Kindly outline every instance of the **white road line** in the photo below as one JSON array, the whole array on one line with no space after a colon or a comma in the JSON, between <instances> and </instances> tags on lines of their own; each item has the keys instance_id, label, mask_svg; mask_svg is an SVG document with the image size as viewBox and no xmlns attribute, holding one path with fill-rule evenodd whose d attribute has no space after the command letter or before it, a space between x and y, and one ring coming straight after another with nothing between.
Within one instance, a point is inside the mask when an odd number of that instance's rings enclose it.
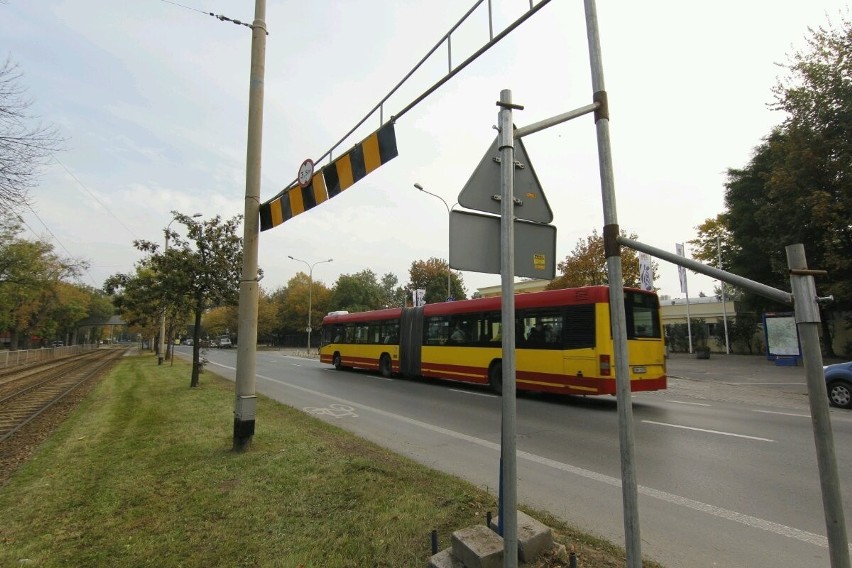
<instances>
[{"instance_id":1,"label":"white road line","mask_svg":"<svg viewBox=\"0 0 852 568\"><path fill-rule=\"evenodd\" d=\"M702 432L747 439L769 442L771 443L776 441L770 439L745 435L728 432L706 429L697 428L688 426L645 420L641 421L645 423L676 428Z\"/></svg>"},{"instance_id":2,"label":"white road line","mask_svg":"<svg viewBox=\"0 0 852 568\"><path fill-rule=\"evenodd\" d=\"M724 384L735 385L791 385L804 386L807 384L804 382L756 382L732 382L728 381Z\"/></svg>"},{"instance_id":3,"label":"white road line","mask_svg":"<svg viewBox=\"0 0 852 568\"><path fill-rule=\"evenodd\" d=\"M760 410L753 410L753 412L759 413L779 415L796 417L811 418L810 414L806 414L792 413L772 411Z\"/></svg>"},{"instance_id":4,"label":"white road line","mask_svg":"<svg viewBox=\"0 0 852 568\"><path fill-rule=\"evenodd\" d=\"M708 407L713 406L710 404L704 403L686 402L684 401L670 400L665 401L676 404L691 405L697 406Z\"/></svg>"},{"instance_id":5,"label":"white road line","mask_svg":"<svg viewBox=\"0 0 852 568\"><path fill-rule=\"evenodd\" d=\"M688 508L723 519L824 548L828 547L827 537L758 518L640 485L637 491L643 495L676 505ZM499 454L500 450L499 444L372 407L258 374L257 378L276 383L322 398L331 400L444 435L490 449ZM518 450L517 455L522 459L615 487L621 487L621 480L616 478ZM848 547L852 551L852 543Z\"/></svg>"},{"instance_id":6,"label":"white road line","mask_svg":"<svg viewBox=\"0 0 852 568\"><path fill-rule=\"evenodd\" d=\"M464 394L494 398L497 396L492 394L476 392L450 388L450 391L458 392Z\"/></svg>"}]
</instances>

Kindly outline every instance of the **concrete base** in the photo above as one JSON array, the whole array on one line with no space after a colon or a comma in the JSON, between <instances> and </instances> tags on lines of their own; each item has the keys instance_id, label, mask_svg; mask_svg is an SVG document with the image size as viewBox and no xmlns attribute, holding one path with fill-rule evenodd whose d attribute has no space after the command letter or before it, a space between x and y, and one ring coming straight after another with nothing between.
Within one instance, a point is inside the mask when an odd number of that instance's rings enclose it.
<instances>
[{"instance_id":1,"label":"concrete base","mask_svg":"<svg viewBox=\"0 0 852 568\"><path fill-rule=\"evenodd\" d=\"M462 562L452 555L450 547L432 556L428 563L427 568L466 568Z\"/></svg>"},{"instance_id":2,"label":"concrete base","mask_svg":"<svg viewBox=\"0 0 852 568\"><path fill-rule=\"evenodd\" d=\"M520 562L529 562L533 560L542 553L552 548L554 544L551 529L545 525L521 511L517 511L518 535L518 550ZM496 531L498 526L499 516L492 519L492 530Z\"/></svg>"},{"instance_id":3,"label":"concrete base","mask_svg":"<svg viewBox=\"0 0 852 568\"><path fill-rule=\"evenodd\" d=\"M477 525L454 532L452 536L452 547L432 556L428 564L428 568L503 568L504 540L496 533L498 519L494 518L490 528L483 525ZM543 524L518 510L518 554L520 562L527 563L534 561L539 555L554 548L551 529ZM560 546L563 552L565 547Z\"/></svg>"},{"instance_id":4,"label":"concrete base","mask_svg":"<svg viewBox=\"0 0 852 568\"><path fill-rule=\"evenodd\" d=\"M452 536L452 554L461 561L466 568L501 568L503 564L503 552L504 546L502 537L483 525L475 525L475 526L462 529L454 532Z\"/></svg>"}]
</instances>

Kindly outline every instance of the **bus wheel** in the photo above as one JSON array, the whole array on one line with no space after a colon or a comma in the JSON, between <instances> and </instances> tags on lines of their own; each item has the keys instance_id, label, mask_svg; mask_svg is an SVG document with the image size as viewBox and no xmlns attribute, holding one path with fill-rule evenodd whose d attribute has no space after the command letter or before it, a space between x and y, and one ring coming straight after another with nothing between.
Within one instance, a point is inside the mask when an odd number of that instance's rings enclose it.
<instances>
[{"instance_id":1,"label":"bus wheel","mask_svg":"<svg viewBox=\"0 0 852 568\"><path fill-rule=\"evenodd\" d=\"M492 365L489 372L489 384L492 390L499 395L502 395L502 362L497 362Z\"/></svg>"},{"instance_id":2,"label":"bus wheel","mask_svg":"<svg viewBox=\"0 0 852 568\"><path fill-rule=\"evenodd\" d=\"M390 357L387 354L383 354L380 359L379 365L379 369L382 376L389 379L392 375L392 369Z\"/></svg>"},{"instance_id":3,"label":"bus wheel","mask_svg":"<svg viewBox=\"0 0 852 568\"><path fill-rule=\"evenodd\" d=\"M343 367L341 363L341 358L339 353L335 353L333 356L332 364L337 370L341 370Z\"/></svg>"}]
</instances>

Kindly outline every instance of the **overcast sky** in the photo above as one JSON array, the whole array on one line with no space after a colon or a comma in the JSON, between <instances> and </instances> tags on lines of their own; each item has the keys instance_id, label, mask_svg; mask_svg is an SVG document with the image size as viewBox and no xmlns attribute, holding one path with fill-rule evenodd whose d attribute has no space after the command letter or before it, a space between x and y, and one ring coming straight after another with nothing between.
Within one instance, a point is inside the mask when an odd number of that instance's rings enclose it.
<instances>
[{"instance_id":1,"label":"overcast sky","mask_svg":"<svg viewBox=\"0 0 852 568\"><path fill-rule=\"evenodd\" d=\"M82 282L99 288L109 274L132 271L139 254L131 245L134 238L161 242L172 211L229 217L243 213L251 30L204 14L209 12L250 23L254 17L252 0L123 0L8 0L0 3L0 48L20 66L36 113L44 123L54 123L69 142L45 170L24 219L31 230L52 240L58 252L91 262ZM714 2L597 0L609 115L619 225L648 244L669 250L696 236L695 227L722 211L726 169L745 167L755 146L785 117L767 106L790 53L804 48L807 31L847 13L845 1L718 0ZM314 267L314 279L332 285L339 275L371 269L380 276L391 271L405 285L412 261L448 255L448 220L445 205L413 188L415 181L452 204L495 136L500 90L512 89L514 101L526 107L513 116L519 127L589 104L592 94L583 3L579 0L554 0L395 124L399 155L332 200L261 234L259 262L265 273L263 288L274 291L307 266L287 255L312 263L333 257L334 261ZM322 156L381 100L473 4L473 0L392 1L388 0L268 0L261 200L265 202L294 180L302 160ZM604 224L593 118L586 116L523 139L558 227L556 257L563 260L579 242ZM446 44L383 106L384 119L397 113L447 72ZM488 41L488 1L452 37L452 62L455 66ZM495 35L529 9L529 0L492 0ZM661 293L682 298L676 268L661 261L656 284ZM333 153L336 157L380 126L377 112ZM499 283L499 275L463 272L468 293ZM712 294L714 281L689 273L689 295Z\"/></svg>"}]
</instances>

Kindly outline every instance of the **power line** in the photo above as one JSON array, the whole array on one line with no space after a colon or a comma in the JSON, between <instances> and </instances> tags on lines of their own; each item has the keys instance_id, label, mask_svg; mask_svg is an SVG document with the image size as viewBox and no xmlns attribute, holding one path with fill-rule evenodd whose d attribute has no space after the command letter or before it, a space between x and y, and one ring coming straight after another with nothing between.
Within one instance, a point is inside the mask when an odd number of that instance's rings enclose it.
<instances>
[{"instance_id":1,"label":"power line","mask_svg":"<svg viewBox=\"0 0 852 568\"><path fill-rule=\"evenodd\" d=\"M54 156L54 160L65 170L68 175L72 177L77 183L81 187L108 213L136 240L140 240L127 225L126 225L102 202L57 158Z\"/></svg>"},{"instance_id":2,"label":"power line","mask_svg":"<svg viewBox=\"0 0 852 568\"><path fill-rule=\"evenodd\" d=\"M160 0L163 2L167 3L193 11L213 17L221 21L226 21L231 22L235 24L244 26L253 29L253 25L248 23L222 15L217 15L211 12L205 12L201 10L175 2L171 0ZM265 35L269 35L268 30Z\"/></svg>"},{"instance_id":3,"label":"power line","mask_svg":"<svg viewBox=\"0 0 852 568\"><path fill-rule=\"evenodd\" d=\"M39 221L56 242L68 255L71 259L77 259L77 257L71 253L45 223L31 206L28 203L27 206L30 211ZM95 288L99 288L87 267L85 271ZM36 235L38 234L18 215L19 220Z\"/></svg>"}]
</instances>

